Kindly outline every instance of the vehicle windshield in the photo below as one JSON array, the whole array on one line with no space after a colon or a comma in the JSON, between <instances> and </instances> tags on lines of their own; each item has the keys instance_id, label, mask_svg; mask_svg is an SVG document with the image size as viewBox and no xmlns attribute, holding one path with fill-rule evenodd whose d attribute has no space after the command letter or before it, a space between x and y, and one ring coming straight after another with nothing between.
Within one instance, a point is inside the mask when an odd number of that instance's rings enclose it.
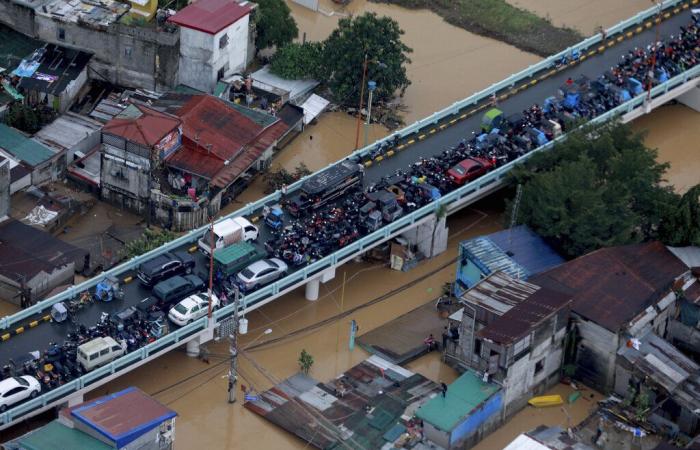
<instances>
[{"instance_id":1,"label":"vehicle windshield","mask_svg":"<svg viewBox=\"0 0 700 450\"><path fill-rule=\"evenodd\" d=\"M14 377L14 380L19 384L26 387L30 385L29 384L25 379L18 377Z\"/></svg>"},{"instance_id":2,"label":"vehicle windshield","mask_svg":"<svg viewBox=\"0 0 700 450\"><path fill-rule=\"evenodd\" d=\"M180 314L186 314L188 311L188 309L184 306L181 304L177 304L174 308L174 310Z\"/></svg>"},{"instance_id":3,"label":"vehicle windshield","mask_svg":"<svg viewBox=\"0 0 700 450\"><path fill-rule=\"evenodd\" d=\"M211 234L211 230L207 230L201 239L204 244L208 246L210 246L212 237Z\"/></svg>"},{"instance_id":4,"label":"vehicle windshield","mask_svg":"<svg viewBox=\"0 0 700 450\"><path fill-rule=\"evenodd\" d=\"M250 269L246 268L241 273L242 277L246 278L247 279L252 279L254 276L255 275Z\"/></svg>"},{"instance_id":5,"label":"vehicle windshield","mask_svg":"<svg viewBox=\"0 0 700 450\"><path fill-rule=\"evenodd\" d=\"M465 168L460 164L453 167L452 170L460 175L464 175L466 172Z\"/></svg>"},{"instance_id":6,"label":"vehicle windshield","mask_svg":"<svg viewBox=\"0 0 700 450\"><path fill-rule=\"evenodd\" d=\"M272 268L279 268L279 266L272 260L268 259L264 261Z\"/></svg>"}]
</instances>

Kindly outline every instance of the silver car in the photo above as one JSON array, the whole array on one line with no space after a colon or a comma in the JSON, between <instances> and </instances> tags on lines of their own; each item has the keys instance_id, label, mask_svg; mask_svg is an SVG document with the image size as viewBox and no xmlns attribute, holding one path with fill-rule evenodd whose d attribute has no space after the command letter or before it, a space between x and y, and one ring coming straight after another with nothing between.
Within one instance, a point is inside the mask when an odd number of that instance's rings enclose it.
<instances>
[{"instance_id":1,"label":"silver car","mask_svg":"<svg viewBox=\"0 0 700 450\"><path fill-rule=\"evenodd\" d=\"M265 284L269 283L282 277L287 272L288 268L287 264L283 261L277 258L264 259L251 264L237 274L237 281L241 289L246 292L254 290Z\"/></svg>"}]
</instances>

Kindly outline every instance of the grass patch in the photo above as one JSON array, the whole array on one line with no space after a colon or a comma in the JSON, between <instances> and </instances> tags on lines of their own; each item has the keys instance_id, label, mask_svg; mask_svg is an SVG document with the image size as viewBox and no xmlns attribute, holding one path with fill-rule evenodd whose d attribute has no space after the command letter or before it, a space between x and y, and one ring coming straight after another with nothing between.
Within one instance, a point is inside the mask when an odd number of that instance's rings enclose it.
<instances>
[{"instance_id":1,"label":"grass patch","mask_svg":"<svg viewBox=\"0 0 700 450\"><path fill-rule=\"evenodd\" d=\"M569 28L562 28L554 26L550 21L531 12L514 6L503 0L371 0L380 3L388 3L410 8L426 8L435 12L449 23L460 27L472 32L508 43L522 50L544 56L554 54L582 40L583 36L576 30Z\"/></svg>"}]
</instances>

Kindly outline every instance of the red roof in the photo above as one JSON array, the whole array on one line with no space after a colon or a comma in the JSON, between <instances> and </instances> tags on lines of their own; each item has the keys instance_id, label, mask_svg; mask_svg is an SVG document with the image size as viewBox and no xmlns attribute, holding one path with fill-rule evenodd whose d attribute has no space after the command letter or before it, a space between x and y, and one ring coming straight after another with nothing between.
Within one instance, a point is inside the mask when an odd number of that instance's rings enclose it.
<instances>
[{"instance_id":1,"label":"red roof","mask_svg":"<svg viewBox=\"0 0 700 450\"><path fill-rule=\"evenodd\" d=\"M132 118L115 118L109 121L103 128L103 132L122 137L127 140L144 146L150 148L154 146L158 143L169 133L177 128L181 123L178 118L146 107L141 105L135 105L141 113L140 117Z\"/></svg>"},{"instance_id":2,"label":"red roof","mask_svg":"<svg viewBox=\"0 0 700 450\"><path fill-rule=\"evenodd\" d=\"M265 128L229 106L221 100L207 95L198 95L191 98L177 113L183 124L183 147L167 158L167 165L212 180L210 185L222 188L226 187L253 164L269 146L273 144L289 127L280 120Z\"/></svg>"},{"instance_id":3,"label":"red roof","mask_svg":"<svg viewBox=\"0 0 700 450\"><path fill-rule=\"evenodd\" d=\"M215 34L247 15L254 9L248 4L240 4L233 0L198 0L183 9L168 19L169 21L184 27L190 28L210 34Z\"/></svg>"}]
</instances>

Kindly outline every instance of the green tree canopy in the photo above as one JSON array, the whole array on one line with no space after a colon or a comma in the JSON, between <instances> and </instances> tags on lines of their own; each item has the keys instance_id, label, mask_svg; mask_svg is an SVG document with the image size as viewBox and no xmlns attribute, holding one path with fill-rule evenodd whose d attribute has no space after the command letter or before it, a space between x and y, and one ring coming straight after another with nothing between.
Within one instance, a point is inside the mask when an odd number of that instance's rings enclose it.
<instances>
[{"instance_id":1,"label":"green tree canopy","mask_svg":"<svg viewBox=\"0 0 700 450\"><path fill-rule=\"evenodd\" d=\"M667 220L663 222L660 231L661 238L666 244L676 246L700 246L700 185L696 185L688 190L678 201L672 208Z\"/></svg>"},{"instance_id":2,"label":"green tree canopy","mask_svg":"<svg viewBox=\"0 0 700 450\"><path fill-rule=\"evenodd\" d=\"M361 89L365 54L369 61L366 80L373 80L378 84L374 95L377 100L387 100L394 96L397 90L403 91L410 83L407 77L405 65L411 62L407 55L412 50L400 41L404 33L394 19L384 16L380 17L373 13L366 13L358 17L341 19L338 26L324 43L321 70L322 79L326 81L331 89L337 103L349 105L358 105Z\"/></svg>"},{"instance_id":3,"label":"green tree canopy","mask_svg":"<svg viewBox=\"0 0 700 450\"><path fill-rule=\"evenodd\" d=\"M254 0L258 6L255 18L257 34L256 35L256 48L259 50L274 46L281 47L293 41L298 35L298 28L291 14L291 10L284 0Z\"/></svg>"},{"instance_id":4,"label":"green tree canopy","mask_svg":"<svg viewBox=\"0 0 700 450\"><path fill-rule=\"evenodd\" d=\"M677 199L671 188L659 186L668 165L656 163L657 152L644 146L643 134L635 133L627 126L617 122L573 132L564 143L557 145L551 152L541 152L511 173L514 182L523 184L523 192L517 221L528 224L534 231L553 242L564 254L574 257L605 246L619 245L660 238L660 229L674 209Z\"/></svg>"},{"instance_id":5,"label":"green tree canopy","mask_svg":"<svg viewBox=\"0 0 700 450\"><path fill-rule=\"evenodd\" d=\"M321 62L323 47L322 43L314 42L307 42L302 44L296 43L291 43L284 46L277 50L271 63L271 71L276 74L284 78L289 79L318 78Z\"/></svg>"}]
</instances>

